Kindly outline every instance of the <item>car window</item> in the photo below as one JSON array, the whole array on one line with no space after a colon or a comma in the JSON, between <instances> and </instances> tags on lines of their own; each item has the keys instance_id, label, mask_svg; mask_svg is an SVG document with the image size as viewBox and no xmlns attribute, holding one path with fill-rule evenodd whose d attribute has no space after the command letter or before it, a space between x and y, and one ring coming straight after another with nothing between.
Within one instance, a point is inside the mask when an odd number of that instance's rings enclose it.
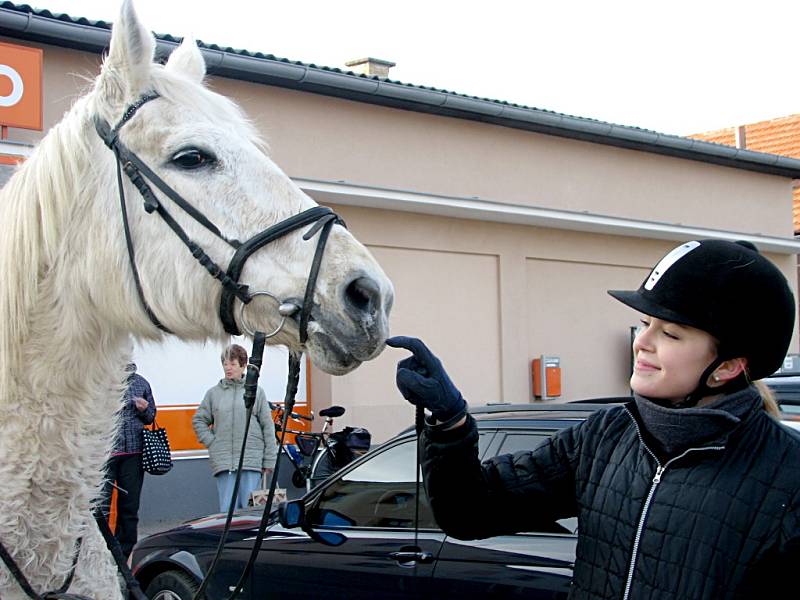
<instances>
[{"instance_id":1,"label":"car window","mask_svg":"<svg viewBox=\"0 0 800 600\"><path fill-rule=\"evenodd\" d=\"M493 439L495 435L495 431L479 431L479 456L483 457L486 451Z\"/></svg>"},{"instance_id":2,"label":"car window","mask_svg":"<svg viewBox=\"0 0 800 600\"><path fill-rule=\"evenodd\" d=\"M531 450L537 447L546 439L550 437L551 432L543 432L523 431L521 432L510 432L506 433L499 446L498 454L509 454L521 451ZM577 518L572 517L559 520L555 523L542 524L541 530L537 532L556 533L573 533L577 532Z\"/></svg>"},{"instance_id":3,"label":"car window","mask_svg":"<svg viewBox=\"0 0 800 600\"><path fill-rule=\"evenodd\" d=\"M353 522L356 527L414 528L416 488L415 484L416 440L412 439L391 447L379 453L352 470L347 472L324 489L311 516L312 524L316 524L314 517L320 510L334 511ZM420 481L419 528L438 528L431 512L423 486Z\"/></svg>"},{"instance_id":4,"label":"car window","mask_svg":"<svg viewBox=\"0 0 800 600\"><path fill-rule=\"evenodd\" d=\"M541 433L525 432L514 432L506 434L499 448L498 454L509 454L524 450L532 450L542 443L549 435Z\"/></svg>"}]
</instances>

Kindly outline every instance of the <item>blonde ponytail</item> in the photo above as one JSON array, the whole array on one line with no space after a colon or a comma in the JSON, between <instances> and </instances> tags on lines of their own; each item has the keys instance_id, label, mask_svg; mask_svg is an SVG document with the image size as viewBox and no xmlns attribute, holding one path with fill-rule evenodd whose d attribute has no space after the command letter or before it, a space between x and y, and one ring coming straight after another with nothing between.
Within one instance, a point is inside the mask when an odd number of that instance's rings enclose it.
<instances>
[{"instance_id":1,"label":"blonde ponytail","mask_svg":"<svg viewBox=\"0 0 800 600\"><path fill-rule=\"evenodd\" d=\"M761 380L753 382L762 397L764 410L771 416L777 419L781 419L781 412L773 392L769 386Z\"/></svg>"}]
</instances>

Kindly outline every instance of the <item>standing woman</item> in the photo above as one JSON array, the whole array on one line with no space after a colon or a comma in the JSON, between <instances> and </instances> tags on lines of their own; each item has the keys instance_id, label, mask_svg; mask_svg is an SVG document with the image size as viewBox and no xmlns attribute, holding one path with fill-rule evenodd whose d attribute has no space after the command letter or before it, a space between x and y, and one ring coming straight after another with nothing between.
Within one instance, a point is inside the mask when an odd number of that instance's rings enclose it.
<instances>
[{"instance_id":1,"label":"standing woman","mask_svg":"<svg viewBox=\"0 0 800 600\"><path fill-rule=\"evenodd\" d=\"M106 475L101 498L101 506L104 514L108 516L110 512L113 489L117 489L115 536L126 559L130 554L138 538L138 529L140 500L144 477L142 460L143 432L144 426L153 423L157 410L149 382L136 372L136 364L131 362L126 365L125 370L128 374L113 445L112 453L105 466Z\"/></svg>"},{"instance_id":2,"label":"standing woman","mask_svg":"<svg viewBox=\"0 0 800 600\"><path fill-rule=\"evenodd\" d=\"M225 349L221 356L224 378L207 392L192 420L194 429L199 441L208 448L211 468L214 475L218 491L220 512L228 511L234 486L245 426L246 409L243 398L246 366L248 358L246 350L237 344L232 344ZM258 387L250 424L235 508L247 507L251 492L260 488L262 475L268 483L277 455L277 447L271 411L263 389Z\"/></svg>"},{"instance_id":3,"label":"standing woman","mask_svg":"<svg viewBox=\"0 0 800 600\"><path fill-rule=\"evenodd\" d=\"M797 584L794 570L800 562L800 436L771 417L753 381L770 375L781 366L792 336L796 309L794 298L781 272L749 243L707 240L685 243L664 256L636 291L610 291L610 295L641 313L642 328L633 342L635 364L630 383L635 395L630 403L597 412L579 425L557 433L533 451L496 457L482 464L478 461L476 427L464 400L439 361L418 339L401 337L388 340L389 345L409 349L414 354L397 364L397 385L405 398L432 411L421 439L426 490L439 525L452 536L466 540L534 529L537 522L578 516L578 536L571 599L626 599L713 600L782 597Z\"/></svg>"}]
</instances>

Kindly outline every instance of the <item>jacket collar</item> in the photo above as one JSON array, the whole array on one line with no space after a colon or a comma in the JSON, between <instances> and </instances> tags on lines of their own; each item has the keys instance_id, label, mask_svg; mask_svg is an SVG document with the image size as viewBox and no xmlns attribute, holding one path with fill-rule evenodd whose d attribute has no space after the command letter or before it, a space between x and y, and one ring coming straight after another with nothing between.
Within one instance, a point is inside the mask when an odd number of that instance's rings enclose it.
<instances>
[{"instance_id":1,"label":"jacket collar","mask_svg":"<svg viewBox=\"0 0 800 600\"><path fill-rule=\"evenodd\" d=\"M242 379L236 380L231 380L224 378L220 380L219 385L222 389L231 389L245 385L244 384L244 377L240 378Z\"/></svg>"},{"instance_id":2,"label":"jacket collar","mask_svg":"<svg viewBox=\"0 0 800 600\"><path fill-rule=\"evenodd\" d=\"M669 457L674 456L691 447L724 446L732 432L753 413L762 409L762 400L756 388L751 386L743 390L724 396L712 404L704 407L674 408L665 407L643 396L635 395L633 405L637 419L647 433L659 454Z\"/></svg>"}]
</instances>

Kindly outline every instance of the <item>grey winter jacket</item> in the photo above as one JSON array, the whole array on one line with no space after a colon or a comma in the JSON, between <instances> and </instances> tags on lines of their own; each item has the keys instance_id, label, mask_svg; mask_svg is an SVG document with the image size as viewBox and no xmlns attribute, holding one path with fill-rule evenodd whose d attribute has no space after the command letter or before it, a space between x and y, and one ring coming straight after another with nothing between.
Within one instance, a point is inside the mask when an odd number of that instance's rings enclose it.
<instances>
[{"instance_id":1,"label":"grey winter jacket","mask_svg":"<svg viewBox=\"0 0 800 600\"><path fill-rule=\"evenodd\" d=\"M215 474L225 471L235 470L237 466L245 427L246 410L243 399L244 387L244 379L237 381L222 379L218 384L207 391L203 400L192 419L193 427L200 442L209 449L211 471ZM274 468L277 451L274 426L270 409L263 389L259 386L253 409L243 465L243 470L261 471L262 468Z\"/></svg>"}]
</instances>

